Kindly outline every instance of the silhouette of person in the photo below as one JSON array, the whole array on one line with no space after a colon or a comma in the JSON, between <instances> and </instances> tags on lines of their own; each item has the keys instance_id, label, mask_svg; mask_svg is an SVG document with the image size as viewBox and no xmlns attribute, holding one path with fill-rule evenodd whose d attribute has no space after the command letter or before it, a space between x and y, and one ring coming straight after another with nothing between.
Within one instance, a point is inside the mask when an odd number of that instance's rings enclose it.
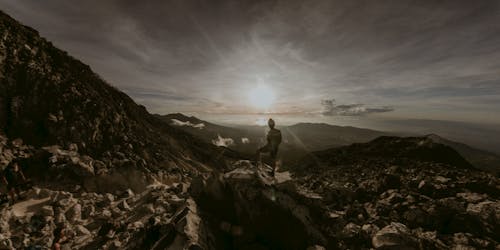
<instances>
[{"instance_id":1,"label":"silhouette of person","mask_svg":"<svg viewBox=\"0 0 500 250\"><path fill-rule=\"evenodd\" d=\"M261 153L269 153L271 160L272 174L274 177L276 162L276 158L278 151L279 146L282 140L282 136L280 130L276 129L275 128L275 123L273 119L269 119L268 121L268 125L270 129L268 133L267 134L267 144L260 148L257 151L259 162L261 161Z\"/></svg>"}]
</instances>

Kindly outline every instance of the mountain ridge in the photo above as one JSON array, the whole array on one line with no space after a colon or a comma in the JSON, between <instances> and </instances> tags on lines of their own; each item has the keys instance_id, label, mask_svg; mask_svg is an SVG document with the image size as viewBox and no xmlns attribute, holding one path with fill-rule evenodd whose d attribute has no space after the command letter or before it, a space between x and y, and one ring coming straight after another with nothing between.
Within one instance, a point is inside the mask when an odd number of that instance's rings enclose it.
<instances>
[{"instance_id":1,"label":"mountain ridge","mask_svg":"<svg viewBox=\"0 0 500 250\"><path fill-rule=\"evenodd\" d=\"M144 106L136 104L129 96L106 82L91 70L89 66L70 56L64 51L57 49L34 30L22 25L3 12L0 12L0 39L0 129L10 138L20 137L27 143L39 146L57 144L67 148L69 144L76 144L81 152L96 158L105 158L114 152L124 153L137 162L142 159L155 165L185 162L186 157L217 165L221 163L212 158L210 151L218 151L219 149L161 121L147 112Z\"/></svg>"}]
</instances>

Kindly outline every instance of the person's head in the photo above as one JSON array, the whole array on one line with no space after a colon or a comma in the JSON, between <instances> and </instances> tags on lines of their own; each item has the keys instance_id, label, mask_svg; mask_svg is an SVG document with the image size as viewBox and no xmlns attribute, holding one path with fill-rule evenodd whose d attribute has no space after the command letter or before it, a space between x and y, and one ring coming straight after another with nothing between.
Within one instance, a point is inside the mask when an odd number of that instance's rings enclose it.
<instances>
[{"instance_id":1,"label":"person's head","mask_svg":"<svg viewBox=\"0 0 500 250\"><path fill-rule=\"evenodd\" d=\"M275 127L275 123L273 119L270 118L268 121L268 125L271 129Z\"/></svg>"}]
</instances>

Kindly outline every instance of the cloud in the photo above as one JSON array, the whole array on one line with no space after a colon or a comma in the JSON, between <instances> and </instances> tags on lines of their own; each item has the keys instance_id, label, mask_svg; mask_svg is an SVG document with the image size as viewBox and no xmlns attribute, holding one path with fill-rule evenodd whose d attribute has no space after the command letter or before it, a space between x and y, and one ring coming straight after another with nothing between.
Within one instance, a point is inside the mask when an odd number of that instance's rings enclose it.
<instances>
[{"instance_id":1,"label":"cloud","mask_svg":"<svg viewBox=\"0 0 500 250\"><path fill-rule=\"evenodd\" d=\"M248 138L241 138L241 142L244 144L246 144L250 143L250 139Z\"/></svg>"},{"instance_id":2,"label":"cloud","mask_svg":"<svg viewBox=\"0 0 500 250\"><path fill-rule=\"evenodd\" d=\"M195 128L202 129L205 127L205 124L203 123L194 124L189 121L184 122L176 119L171 119L171 125L178 126L187 126Z\"/></svg>"},{"instance_id":3,"label":"cloud","mask_svg":"<svg viewBox=\"0 0 500 250\"><path fill-rule=\"evenodd\" d=\"M218 133L218 137L217 138L212 140L212 143L217 146L222 146L227 147L234 144L234 140L231 138L225 138L221 137Z\"/></svg>"},{"instance_id":4,"label":"cloud","mask_svg":"<svg viewBox=\"0 0 500 250\"><path fill-rule=\"evenodd\" d=\"M326 116L333 116L337 115L344 116L358 116L370 114L375 113L381 113L394 111L393 107L367 107L363 104L350 104L336 105L334 98L329 100L322 100L321 105L322 103L323 109L321 113Z\"/></svg>"},{"instance_id":5,"label":"cloud","mask_svg":"<svg viewBox=\"0 0 500 250\"><path fill-rule=\"evenodd\" d=\"M490 119L499 107L485 104L482 100L493 93L499 93L500 33L491 31L499 29L498 0L471 1L465 0L422 1L406 0L391 1L337 0L320 0L305 4L301 0L248 1L221 0L208 4L204 1L171 1L151 0L146 4L131 0L83 1L77 5L62 0L28 1L0 0L1 9L35 30L75 57L90 65L99 75L154 113L194 112L241 114L250 111L245 101L248 93L260 78L275 88L279 103L271 111L277 113L287 113L290 106L300 103L300 108L306 111L317 110L318 100L333 97L340 103L347 104L360 100L366 103L375 103L381 100L399 107L391 116L414 116L403 108L408 107L426 117L437 114L444 119L464 119L483 111L480 120ZM327 115L389 112L388 108L371 108L359 104L352 107L338 107ZM468 105L466 113L452 104L428 109L429 102L454 102L457 95L478 97L458 105Z\"/></svg>"}]
</instances>

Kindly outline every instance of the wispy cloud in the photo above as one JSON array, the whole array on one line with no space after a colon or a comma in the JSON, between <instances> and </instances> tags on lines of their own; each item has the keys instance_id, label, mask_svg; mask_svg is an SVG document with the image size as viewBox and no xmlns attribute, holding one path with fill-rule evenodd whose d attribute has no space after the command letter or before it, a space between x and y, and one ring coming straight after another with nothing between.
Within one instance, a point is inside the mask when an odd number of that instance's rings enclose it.
<instances>
[{"instance_id":1,"label":"wispy cloud","mask_svg":"<svg viewBox=\"0 0 500 250\"><path fill-rule=\"evenodd\" d=\"M346 104L336 105L334 98L329 100L322 100L321 105L322 103L323 109L320 114L327 116L333 116L337 115L344 116L358 116L370 114L375 113L381 113L394 111L394 109L390 107L367 107L363 104Z\"/></svg>"},{"instance_id":2,"label":"wispy cloud","mask_svg":"<svg viewBox=\"0 0 500 250\"><path fill-rule=\"evenodd\" d=\"M480 101L485 96L499 93L500 43L500 25L499 4L497 0L472 1L468 0L419 1L407 0L392 1L332 0L320 0L305 4L299 0L254 1L246 0L223 0L208 4L198 1L149 1L147 5L136 1L111 0L107 1L90 0L75 4L62 0L28 1L0 0L0 7L15 18L36 29L55 44L88 64L107 81L123 90L153 113L191 112L211 112L232 114L251 109L245 102L248 93L260 79L275 89L279 104L270 111L283 114L299 102L302 110L317 110L318 99L335 98L341 105L327 114L357 115L392 111L390 115L405 115L411 100L411 109L419 111L423 116L430 111L425 104L438 101L444 103L456 97L474 95L478 97L460 105L468 105L478 111L489 110L483 118L492 118L491 110L499 110ZM432 110L444 117L466 117L474 111L444 105ZM371 107L368 103L378 106L388 102L395 109Z\"/></svg>"}]
</instances>

